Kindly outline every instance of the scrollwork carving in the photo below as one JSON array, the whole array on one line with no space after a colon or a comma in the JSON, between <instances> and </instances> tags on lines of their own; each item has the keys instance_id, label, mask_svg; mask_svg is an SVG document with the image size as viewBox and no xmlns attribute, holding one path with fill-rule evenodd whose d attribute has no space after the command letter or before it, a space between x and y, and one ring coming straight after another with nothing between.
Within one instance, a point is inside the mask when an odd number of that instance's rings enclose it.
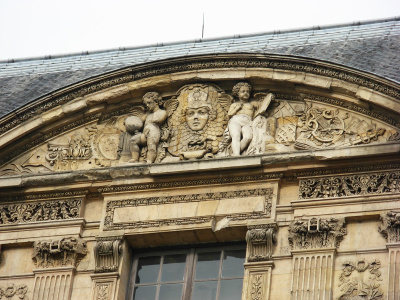
<instances>
[{"instance_id":1,"label":"scrollwork carving","mask_svg":"<svg viewBox=\"0 0 400 300\"><path fill-rule=\"evenodd\" d=\"M343 236L347 234L344 218L331 218L327 219L317 218L312 218L308 219L302 219L293 221L289 227L289 243L292 249L304 249L321 248L338 247L343 238Z\"/></svg>"},{"instance_id":2,"label":"scrollwork carving","mask_svg":"<svg viewBox=\"0 0 400 300\"><path fill-rule=\"evenodd\" d=\"M94 248L95 261L96 265L95 270L96 273L113 272L117 271L119 266L119 262L120 256L122 252L122 237L109 237L105 238L98 238Z\"/></svg>"},{"instance_id":3,"label":"scrollwork carving","mask_svg":"<svg viewBox=\"0 0 400 300\"><path fill-rule=\"evenodd\" d=\"M275 235L277 228L276 224L270 224L266 225L249 226L246 235L248 254L247 261L249 262L264 261L271 260L273 244L276 243L276 237Z\"/></svg>"},{"instance_id":4,"label":"scrollwork carving","mask_svg":"<svg viewBox=\"0 0 400 300\"><path fill-rule=\"evenodd\" d=\"M382 235L387 241L389 243L393 243L400 242L400 211L393 211L382 214L381 215L382 226L379 227L379 231Z\"/></svg>"},{"instance_id":5,"label":"scrollwork carving","mask_svg":"<svg viewBox=\"0 0 400 300\"><path fill-rule=\"evenodd\" d=\"M365 259L361 259L354 263L348 261L343 264L343 270L339 278L340 282L339 286L343 294L337 299L342 300L353 300L364 299L379 300L383 299L383 292L378 281L382 281L380 269L381 264L379 260L375 260L369 264ZM358 274L353 274L355 270Z\"/></svg>"},{"instance_id":6,"label":"scrollwork carving","mask_svg":"<svg viewBox=\"0 0 400 300\"><path fill-rule=\"evenodd\" d=\"M341 197L359 195L380 194L398 192L400 189L400 171L395 171L391 172L386 172L371 174L360 174L307 179L300 180L299 197L301 199L330 198L331 197Z\"/></svg>"},{"instance_id":7,"label":"scrollwork carving","mask_svg":"<svg viewBox=\"0 0 400 300\"><path fill-rule=\"evenodd\" d=\"M47 268L48 267L75 266L79 263L82 258L88 253L86 242L78 238L70 237L66 237L58 240L38 241L34 242L34 251L32 257L35 264L39 267Z\"/></svg>"},{"instance_id":8,"label":"scrollwork carving","mask_svg":"<svg viewBox=\"0 0 400 300\"><path fill-rule=\"evenodd\" d=\"M35 203L13 204L4 205L0 206L0 225L23 223L54 220L60 220L78 218L80 214L82 199L72 199L70 200L64 200L40 202Z\"/></svg>"}]
</instances>

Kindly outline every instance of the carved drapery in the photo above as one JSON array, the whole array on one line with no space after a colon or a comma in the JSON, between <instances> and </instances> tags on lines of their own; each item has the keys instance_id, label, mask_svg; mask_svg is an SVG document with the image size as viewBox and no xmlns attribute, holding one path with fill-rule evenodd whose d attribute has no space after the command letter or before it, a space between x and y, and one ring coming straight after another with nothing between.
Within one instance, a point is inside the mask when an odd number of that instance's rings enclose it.
<instances>
[{"instance_id":1,"label":"carved drapery","mask_svg":"<svg viewBox=\"0 0 400 300\"><path fill-rule=\"evenodd\" d=\"M249 226L246 234L247 248L248 253L247 256L247 261L249 262L266 261L271 260L272 255L273 245L276 241L276 235L277 228L276 224L269 224L267 225L261 225Z\"/></svg>"},{"instance_id":2,"label":"carved drapery","mask_svg":"<svg viewBox=\"0 0 400 300\"><path fill-rule=\"evenodd\" d=\"M113 272L118 271L120 257L122 250L122 241L123 237L105 237L101 238L97 238L96 244L94 246L95 264L96 262L95 273Z\"/></svg>"},{"instance_id":3,"label":"carved drapery","mask_svg":"<svg viewBox=\"0 0 400 300\"><path fill-rule=\"evenodd\" d=\"M290 225L289 230L289 243L292 249L330 248L334 247L338 247L343 238L343 236L347 234L344 218L331 218L327 219L319 218L311 218L309 219L301 219L293 221Z\"/></svg>"},{"instance_id":4,"label":"carved drapery","mask_svg":"<svg viewBox=\"0 0 400 300\"><path fill-rule=\"evenodd\" d=\"M389 243L395 243L400 242L400 211L390 211L392 212L388 212L381 215L382 226L379 227L379 231L382 235L387 241Z\"/></svg>"},{"instance_id":5,"label":"carved drapery","mask_svg":"<svg viewBox=\"0 0 400 300\"><path fill-rule=\"evenodd\" d=\"M82 199L72 199L68 200L63 200L40 202L32 203L14 204L0 205L0 225L35 222L40 221L61 220L68 219L79 218L82 204Z\"/></svg>"},{"instance_id":6,"label":"carved drapery","mask_svg":"<svg viewBox=\"0 0 400 300\"><path fill-rule=\"evenodd\" d=\"M340 176L332 176L320 178L300 179L299 195L299 199L311 199L320 198L341 197L361 195L372 195L399 192L400 190L400 171L392 171L390 172L384 172L364 174L355 174Z\"/></svg>"},{"instance_id":7,"label":"carved drapery","mask_svg":"<svg viewBox=\"0 0 400 300\"><path fill-rule=\"evenodd\" d=\"M32 258L37 267L45 268L52 267L75 266L79 263L82 258L88 253L86 242L81 239L72 237L66 237L61 239L55 240L36 241L34 244L34 250Z\"/></svg>"}]
</instances>

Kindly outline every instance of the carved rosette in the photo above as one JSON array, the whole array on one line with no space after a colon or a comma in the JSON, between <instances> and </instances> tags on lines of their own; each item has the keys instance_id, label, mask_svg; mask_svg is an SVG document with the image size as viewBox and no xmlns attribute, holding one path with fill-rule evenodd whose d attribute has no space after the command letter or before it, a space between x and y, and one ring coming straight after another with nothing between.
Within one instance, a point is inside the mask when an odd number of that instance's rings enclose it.
<instances>
[{"instance_id":1,"label":"carved rosette","mask_svg":"<svg viewBox=\"0 0 400 300\"><path fill-rule=\"evenodd\" d=\"M66 237L58 240L38 241L34 243L34 250L32 258L37 267L41 267L45 268L50 267L77 266L81 260L88 252L86 242L81 239L72 237Z\"/></svg>"},{"instance_id":2,"label":"carved rosette","mask_svg":"<svg viewBox=\"0 0 400 300\"><path fill-rule=\"evenodd\" d=\"M293 250L319 248L337 248L342 240L343 236L347 234L347 231L345 227L345 222L344 218L331 218L327 219L317 218L312 218L308 219L302 219L293 221L289 228L289 244Z\"/></svg>"},{"instance_id":3,"label":"carved rosette","mask_svg":"<svg viewBox=\"0 0 400 300\"><path fill-rule=\"evenodd\" d=\"M96 243L94 247L95 263L96 263L95 272L98 273L113 272L118 271L120 257L122 252L122 248L123 236L119 237L108 237L98 238Z\"/></svg>"},{"instance_id":4,"label":"carved rosette","mask_svg":"<svg viewBox=\"0 0 400 300\"><path fill-rule=\"evenodd\" d=\"M342 300L353 300L364 299L379 300L383 299L383 292L380 287L379 281L381 281L381 275L380 268L381 264L379 260L375 260L369 263L365 259L361 259L356 262L344 262L342 272L339 278L340 282L339 285L343 294L337 299Z\"/></svg>"},{"instance_id":5,"label":"carved rosette","mask_svg":"<svg viewBox=\"0 0 400 300\"><path fill-rule=\"evenodd\" d=\"M273 245L276 241L276 237L275 234L277 230L277 224L267 224L264 225L249 226L246 234L247 248L248 254L247 261L250 262L266 261L271 260L272 254Z\"/></svg>"},{"instance_id":6,"label":"carved rosette","mask_svg":"<svg viewBox=\"0 0 400 300\"><path fill-rule=\"evenodd\" d=\"M393 211L392 212L388 212L381 215L382 226L379 227L379 231L382 235L387 241L389 243L393 243L400 242L400 211L397 212Z\"/></svg>"}]
</instances>

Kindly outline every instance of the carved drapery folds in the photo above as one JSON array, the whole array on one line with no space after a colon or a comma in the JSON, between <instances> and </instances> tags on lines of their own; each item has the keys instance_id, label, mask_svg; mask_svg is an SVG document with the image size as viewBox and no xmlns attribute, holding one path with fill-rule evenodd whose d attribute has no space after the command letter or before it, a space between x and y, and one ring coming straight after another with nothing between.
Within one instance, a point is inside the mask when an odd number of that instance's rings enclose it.
<instances>
[{"instance_id":1,"label":"carved drapery folds","mask_svg":"<svg viewBox=\"0 0 400 300\"><path fill-rule=\"evenodd\" d=\"M321 198L340 197L360 195L368 195L389 193L398 192L400 191L400 171L392 171L390 172L382 172L370 174L362 174L338 176L332 176L320 178L304 179L300 180L299 199L310 199Z\"/></svg>"},{"instance_id":2,"label":"carved drapery folds","mask_svg":"<svg viewBox=\"0 0 400 300\"><path fill-rule=\"evenodd\" d=\"M383 299L383 292L380 287L381 275L380 267L381 263L377 260L368 263L364 258L355 262L345 262L343 265L343 270L339 278L340 282L340 286L342 294L338 299L341 300L353 300L364 299L379 300Z\"/></svg>"},{"instance_id":3,"label":"carved drapery folds","mask_svg":"<svg viewBox=\"0 0 400 300\"><path fill-rule=\"evenodd\" d=\"M396 211L391 211L393 212L388 212L381 215L382 226L379 227L379 231L382 235L387 241L389 243L393 243L400 242L400 211L394 212Z\"/></svg>"},{"instance_id":4,"label":"carved drapery folds","mask_svg":"<svg viewBox=\"0 0 400 300\"><path fill-rule=\"evenodd\" d=\"M17 286L12 283L11 283L4 287L0 287L0 300L3 295L7 300L17 299L24 300L28 300L28 296L26 295L28 291L28 288L26 284L24 284Z\"/></svg>"},{"instance_id":5,"label":"carved drapery folds","mask_svg":"<svg viewBox=\"0 0 400 300\"><path fill-rule=\"evenodd\" d=\"M289 228L289 244L293 250L319 248L333 248L338 247L343 238L347 233L345 226L345 222L344 218L331 218L327 219L319 218L311 218L309 219L302 219L293 221Z\"/></svg>"},{"instance_id":6,"label":"carved drapery folds","mask_svg":"<svg viewBox=\"0 0 400 300\"><path fill-rule=\"evenodd\" d=\"M0 205L0 225L23 223L42 221L58 220L79 218L81 209L82 199L72 199L70 200L64 200L40 202L32 203L14 204Z\"/></svg>"},{"instance_id":7,"label":"carved drapery folds","mask_svg":"<svg viewBox=\"0 0 400 300\"><path fill-rule=\"evenodd\" d=\"M118 271L120 257L122 252L122 245L123 237L104 237L102 238L98 238L94 248L95 261L96 265L95 270L96 273L113 272Z\"/></svg>"},{"instance_id":8,"label":"carved drapery folds","mask_svg":"<svg viewBox=\"0 0 400 300\"><path fill-rule=\"evenodd\" d=\"M40 241L36 241L34 244L34 250L32 258L37 267L41 267L45 268L50 267L76 266L80 261L88 252L86 242L81 239L72 237L66 237L61 239L56 240Z\"/></svg>"},{"instance_id":9,"label":"carved drapery folds","mask_svg":"<svg viewBox=\"0 0 400 300\"><path fill-rule=\"evenodd\" d=\"M276 224L270 224L266 225L261 225L249 226L246 234L247 248L248 253L247 260L249 262L266 261L271 260L272 255L273 245L276 241L276 235L277 228Z\"/></svg>"}]
</instances>

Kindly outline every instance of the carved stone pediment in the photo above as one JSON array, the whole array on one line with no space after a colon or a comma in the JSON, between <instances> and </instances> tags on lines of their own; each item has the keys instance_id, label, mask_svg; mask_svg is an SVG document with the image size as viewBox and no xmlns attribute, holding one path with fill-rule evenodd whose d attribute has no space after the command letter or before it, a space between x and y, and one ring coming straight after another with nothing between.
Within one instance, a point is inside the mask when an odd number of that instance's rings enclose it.
<instances>
[{"instance_id":1,"label":"carved stone pediment","mask_svg":"<svg viewBox=\"0 0 400 300\"><path fill-rule=\"evenodd\" d=\"M41 268L51 267L76 266L80 261L88 252L86 242L78 238L70 237L66 237L58 240L52 240L36 241L34 244L34 250L32 258L37 267L43 267Z\"/></svg>"},{"instance_id":2,"label":"carved stone pediment","mask_svg":"<svg viewBox=\"0 0 400 300\"><path fill-rule=\"evenodd\" d=\"M343 238L347 233L345 226L345 222L343 218L331 218L327 219L319 218L311 218L307 219L301 219L293 221L290 225L289 230L289 243L293 250L323 248L337 248Z\"/></svg>"},{"instance_id":3,"label":"carved stone pediment","mask_svg":"<svg viewBox=\"0 0 400 300\"><path fill-rule=\"evenodd\" d=\"M398 140L400 135L395 121L381 114L351 106L339 107L340 101L306 94L294 96L270 92L258 86L256 92L247 82L239 82L231 89L223 89L215 84L197 83L184 85L179 89L163 94L151 89L130 105L123 103L114 106L111 110L88 116L82 119L58 129L35 141L23 146L25 153L15 158L11 152L8 164L0 168L0 176L70 170L87 169L137 163L161 163L235 156L244 156L285 152L293 152L306 149L313 150L343 148L374 143L383 143Z\"/></svg>"}]
</instances>

